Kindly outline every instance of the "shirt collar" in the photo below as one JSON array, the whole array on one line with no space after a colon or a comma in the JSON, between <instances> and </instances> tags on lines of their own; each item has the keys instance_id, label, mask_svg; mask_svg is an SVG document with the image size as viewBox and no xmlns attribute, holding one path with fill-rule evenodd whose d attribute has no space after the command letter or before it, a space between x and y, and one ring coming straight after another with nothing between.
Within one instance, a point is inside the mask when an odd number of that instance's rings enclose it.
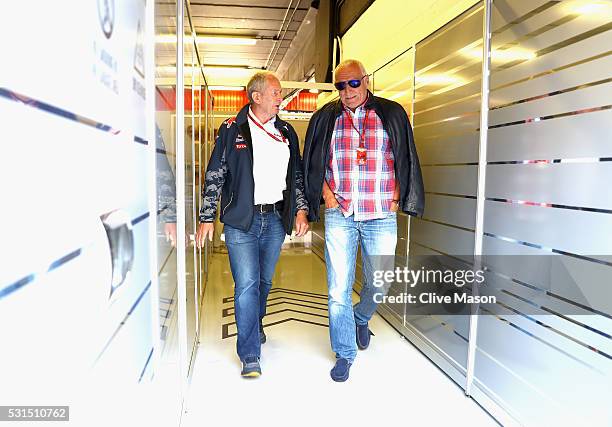
<instances>
[{"instance_id":1,"label":"shirt collar","mask_svg":"<svg viewBox=\"0 0 612 427\"><path fill-rule=\"evenodd\" d=\"M363 102L363 103L358 106L355 110L356 111L351 111L351 109L343 105L342 106L344 110L353 115L357 115L363 113L367 107L367 109L368 109L372 108L369 102L370 100L370 93L368 90L366 98Z\"/></svg>"},{"instance_id":2,"label":"shirt collar","mask_svg":"<svg viewBox=\"0 0 612 427\"><path fill-rule=\"evenodd\" d=\"M274 126L277 116L276 115L269 119L267 122L263 123L258 119L252 110L253 109L249 106L248 112L250 116L250 118L263 126L273 125Z\"/></svg>"}]
</instances>

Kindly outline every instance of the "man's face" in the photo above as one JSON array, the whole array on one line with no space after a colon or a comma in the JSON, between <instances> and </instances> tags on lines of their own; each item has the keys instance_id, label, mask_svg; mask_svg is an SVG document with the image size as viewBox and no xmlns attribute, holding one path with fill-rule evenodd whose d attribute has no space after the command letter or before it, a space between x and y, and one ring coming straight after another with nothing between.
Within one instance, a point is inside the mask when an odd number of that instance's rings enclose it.
<instances>
[{"instance_id":1,"label":"man's face","mask_svg":"<svg viewBox=\"0 0 612 427\"><path fill-rule=\"evenodd\" d=\"M254 92L260 96L254 96L254 100L261 110L267 115L271 117L279 113L280 105L282 101L281 90L281 86L279 80L274 77L268 77L266 84L262 92Z\"/></svg>"},{"instance_id":2,"label":"man's face","mask_svg":"<svg viewBox=\"0 0 612 427\"><path fill-rule=\"evenodd\" d=\"M367 96L367 88L369 80L368 76L364 76L358 65L348 65L337 70L334 77L334 83L341 82L345 82L349 80L360 80L361 83L359 87L354 88L347 84L343 90L339 91L339 97L344 106L353 110L358 106L364 102Z\"/></svg>"}]
</instances>

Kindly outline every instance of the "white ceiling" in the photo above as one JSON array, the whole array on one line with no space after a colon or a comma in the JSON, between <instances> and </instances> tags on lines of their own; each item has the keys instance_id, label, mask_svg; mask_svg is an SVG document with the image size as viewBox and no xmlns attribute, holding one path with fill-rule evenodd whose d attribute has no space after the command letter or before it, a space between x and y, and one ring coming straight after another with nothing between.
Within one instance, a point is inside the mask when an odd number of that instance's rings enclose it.
<instances>
[{"instance_id":1,"label":"white ceiling","mask_svg":"<svg viewBox=\"0 0 612 427\"><path fill-rule=\"evenodd\" d=\"M200 59L204 66L215 65L246 66L251 69L222 70L204 69L208 84L232 84L231 81L241 82L248 78L258 69L277 70L302 24L314 25L314 22L304 21L312 0L187 0L188 7L195 32L198 36L209 35L220 35L243 36L257 39L256 44L251 46L198 44ZM176 27L176 1L156 0L156 34L173 34ZM156 66L174 66L176 61L175 45L171 43L156 44ZM184 63L191 63L192 49L186 43ZM169 77L173 72L158 70L158 77ZM189 22L186 12L184 21L186 34L189 34Z\"/></svg>"}]
</instances>

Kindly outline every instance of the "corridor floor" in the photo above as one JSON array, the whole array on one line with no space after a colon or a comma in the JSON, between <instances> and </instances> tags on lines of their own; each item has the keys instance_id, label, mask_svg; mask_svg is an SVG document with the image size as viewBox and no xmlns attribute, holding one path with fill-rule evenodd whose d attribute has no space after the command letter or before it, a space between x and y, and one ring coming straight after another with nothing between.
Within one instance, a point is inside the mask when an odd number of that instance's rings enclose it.
<instances>
[{"instance_id":1,"label":"corridor floor","mask_svg":"<svg viewBox=\"0 0 612 427\"><path fill-rule=\"evenodd\" d=\"M327 295L324 263L306 247L284 248L273 281L273 287L268 300L268 314L263 321L268 340L262 347L262 377L247 380L240 376L240 363L235 352L235 329L233 314L233 283L226 254L213 254L205 296L199 348L185 406L182 426L330 426L334 425L363 426L498 426L495 421L432 363L377 314L369 324L374 334L368 349L359 353L351 369L349 381L335 384L328 375L335 359L330 347L327 322Z\"/></svg>"}]
</instances>

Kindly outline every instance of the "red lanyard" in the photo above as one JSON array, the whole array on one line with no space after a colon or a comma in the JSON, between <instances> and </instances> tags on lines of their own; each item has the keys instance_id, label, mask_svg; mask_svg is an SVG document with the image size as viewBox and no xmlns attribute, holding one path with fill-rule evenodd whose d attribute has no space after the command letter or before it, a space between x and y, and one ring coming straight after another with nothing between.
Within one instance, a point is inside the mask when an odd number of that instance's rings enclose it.
<instances>
[{"instance_id":1,"label":"red lanyard","mask_svg":"<svg viewBox=\"0 0 612 427\"><path fill-rule=\"evenodd\" d=\"M281 137L279 138L278 136L271 133L266 130L256 119L251 116L250 112L247 112L248 116L254 124L262 130L269 136L275 140L279 142L281 142L287 144L287 141L284 135L283 136L281 131Z\"/></svg>"},{"instance_id":2,"label":"red lanyard","mask_svg":"<svg viewBox=\"0 0 612 427\"><path fill-rule=\"evenodd\" d=\"M349 120L351 125L359 135L359 147L361 148L365 148L365 137L366 125L368 118L369 113L370 109L367 109L366 112L362 127L362 132L360 132L354 124L350 111L346 111Z\"/></svg>"}]
</instances>

